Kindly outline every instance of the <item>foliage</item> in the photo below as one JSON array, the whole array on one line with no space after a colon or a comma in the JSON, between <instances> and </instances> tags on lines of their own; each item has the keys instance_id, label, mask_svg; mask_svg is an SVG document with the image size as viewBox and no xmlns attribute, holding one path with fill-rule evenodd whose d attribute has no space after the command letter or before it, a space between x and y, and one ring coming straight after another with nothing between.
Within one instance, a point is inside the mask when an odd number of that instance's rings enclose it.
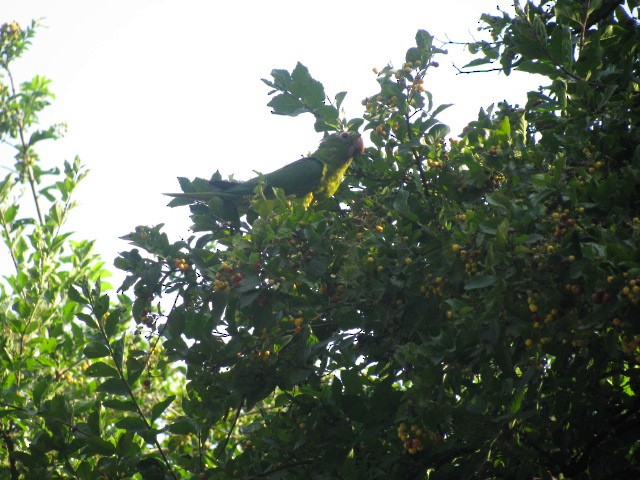
<instances>
[{"instance_id":1,"label":"foliage","mask_svg":"<svg viewBox=\"0 0 640 480\"><path fill-rule=\"evenodd\" d=\"M365 127L373 146L356 159L335 198L309 208L277 191L269 197L259 190L241 219L215 201L190 205L194 235L172 243L160 226L140 227L127 237L136 248L120 255L115 264L129 274L120 289L134 292L133 303L113 306L94 280L69 289L70 298L86 309L77 315L86 325L85 357L97 359L84 372L95 381L77 395L92 395L84 408L69 409L75 418L59 427L73 440L60 442L53 421L41 426L48 450L39 453L54 476L80 478L327 478L362 479L387 478L637 478L640 418L638 395L640 365L640 135L638 127L640 25L635 1L537 1L498 16L482 16L491 38L468 45L479 56L466 67L537 73L548 85L530 93L525 107L502 104L483 110L458 139L447 139L449 129L435 118L447 105L435 106L424 84L440 53L431 35L421 29L400 68L389 65L376 72L380 90L363 101L363 118L346 121L340 111L344 91L328 103L323 87L304 66L272 71L270 108L282 115L314 114L318 132ZM27 444L20 445L20 472L38 472ZM129 310L152 345L125 328ZM46 392L47 405L61 404L60 395ZM49 418L29 403L31 419ZM81 442L72 426L89 434ZM13 409L13 423L27 421Z\"/></svg>"},{"instance_id":2,"label":"foliage","mask_svg":"<svg viewBox=\"0 0 640 480\"><path fill-rule=\"evenodd\" d=\"M9 172L0 182L0 223L8 270L4 272L0 284L0 386L0 440L2 444L0 479L70 478L100 478L121 467L118 462L137 464L136 452L142 448L133 438L131 423L102 406L131 411L132 405L159 415L161 407L140 407L134 397L129 402L109 403L102 392L116 388L117 381L97 382L96 377L111 377L114 371L122 375L122 365L116 362L125 344L105 341L106 335L123 334L118 313L107 314L108 298L101 295L100 278L109 275L93 251L93 242L72 240L71 232L65 231L65 223L74 205L72 198L77 186L87 173L78 158L59 167L45 168L39 154L42 141L59 139L63 125L40 126L38 117L53 98L47 79L39 76L18 85L12 76L12 66L27 49L35 33L36 23L24 28L13 22L0 25L0 65L3 80L0 84L0 136L3 157L13 160L2 165ZM96 320L83 314L75 301L86 298L101 306L103 315ZM127 360L127 389L135 385L134 370L139 377L146 364ZM110 355L116 367L90 360ZM147 342L136 336L137 348L144 349ZM143 397L143 387L139 384L138 398ZM73 289L82 284L83 295ZM93 328L85 328L76 316ZM90 290L88 282L96 282Z\"/></svg>"},{"instance_id":3,"label":"foliage","mask_svg":"<svg viewBox=\"0 0 640 480\"><path fill-rule=\"evenodd\" d=\"M159 227L141 228L129 237L136 246L155 256L147 259L136 250L122 254L117 265L130 273L124 287L135 287L134 315L147 315L157 297L173 302L162 331L167 354L187 364L188 394L182 403L186 417L197 423L184 437L203 453L201 463L214 478L393 478L562 477L616 478L637 476L638 380L640 273L638 269L640 152L638 146L638 23L625 9L599 2L546 1L516 9L515 16L483 17L493 39L469 45L471 52L482 54L468 68L497 62L506 74L515 69L547 76L552 84L530 94L526 107L503 105L483 111L458 140L444 141L449 130L435 118L446 106L435 107L423 83L438 51L428 33L420 30L400 69L390 65L377 72L380 91L364 101L364 122L374 146L356 162L335 200L308 210L277 193L272 201L258 195L240 227L214 202L191 206L195 235L184 242L170 243ZM282 115L315 114L318 132L340 128L336 109L323 103L324 89L299 64L292 73L275 69L268 84L276 95L269 105ZM203 433L231 414L244 420L221 440Z\"/></svg>"}]
</instances>

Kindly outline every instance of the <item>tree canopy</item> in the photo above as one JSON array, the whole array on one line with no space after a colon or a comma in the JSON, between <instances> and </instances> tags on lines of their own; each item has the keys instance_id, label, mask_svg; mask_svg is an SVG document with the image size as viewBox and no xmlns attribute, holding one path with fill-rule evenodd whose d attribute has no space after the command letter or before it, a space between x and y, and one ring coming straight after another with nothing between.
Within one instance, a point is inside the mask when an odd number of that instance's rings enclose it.
<instances>
[{"instance_id":1,"label":"tree canopy","mask_svg":"<svg viewBox=\"0 0 640 480\"><path fill-rule=\"evenodd\" d=\"M135 247L119 256L114 265L128 274L115 299L103 290L89 243L68 244L55 227L62 217L55 206L38 220L20 221L10 199L2 205L3 236L17 270L3 285L3 363L0 432L6 451L1 479L34 478L316 478L323 479L638 478L640 415L640 147L640 31L636 1L537 0L482 19L487 39L467 44L475 58L463 69L470 81L484 70L522 71L540 75L542 86L521 106L501 102L485 108L457 139L436 117L443 109L426 89L429 75L446 51L423 29L401 63L374 71L380 89L364 99L362 116L347 120L340 108L346 92L329 95L303 64L270 73L270 109L281 116L314 115L316 132L363 130L372 145L354 161L334 197L310 207L276 189L271 196L258 185L251 203L240 214L217 199L191 204L192 232L177 242L168 238L161 225L139 227L126 237ZM24 184L46 199L64 198L79 174L79 163L67 164L64 179L38 191L32 178L45 178L30 147L50 130L37 130L24 142L35 99L46 97L46 81L22 85L22 91L1 85L0 132L4 139L18 139L15 171L0 187ZM21 53L33 30L2 26L2 66ZM72 254L60 254L63 245L73 246Z\"/></svg>"}]
</instances>

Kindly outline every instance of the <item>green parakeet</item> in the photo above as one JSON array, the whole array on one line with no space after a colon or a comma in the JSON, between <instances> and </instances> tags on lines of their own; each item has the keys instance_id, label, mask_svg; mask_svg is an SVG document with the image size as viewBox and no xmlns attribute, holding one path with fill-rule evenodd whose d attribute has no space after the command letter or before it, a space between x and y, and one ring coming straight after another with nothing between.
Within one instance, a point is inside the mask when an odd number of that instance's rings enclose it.
<instances>
[{"instance_id":1,"label":"green parakeet","mask_svg":"<svg viewBox=\"0 0 640 480\"><path fill-rule=\"evenodd\" d=\"M308 157L302 158L270 173L242 182L214 180L204 183L206 187L201 191L166 194L173 197L205 202L215 197L238 204L247 202L260 182L264 181L265 193L270 193L272 188L282 189L285 195L293 195L303 200L305 206L331 197L338 188L353 158L365 150L361 136L356 132L341 132L326 136L321 142L317 150ZM200 180L198 188L204 184Z\"/></svg>"}]
</instances>

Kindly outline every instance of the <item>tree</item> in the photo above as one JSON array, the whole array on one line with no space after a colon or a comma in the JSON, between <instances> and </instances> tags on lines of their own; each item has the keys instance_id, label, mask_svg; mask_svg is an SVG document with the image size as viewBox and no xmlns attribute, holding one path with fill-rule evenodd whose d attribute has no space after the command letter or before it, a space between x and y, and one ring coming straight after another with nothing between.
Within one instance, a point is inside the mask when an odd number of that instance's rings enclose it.
<instances>
[{"instance_id":1,"label":"tree","mask_svg":"<svg viewBox=\"0 0 640 480\"><path fill-rule=\"evenodd\" d=\"M0 441L3 447L0 459L0 478L15 480L22 478L106 478L129 461L133 470L138 462L133 434L118 427L133 429L132 422L119 413L138 406L141 418L147 411L139 398L154 399L155 395L145 395L143 381L134 386L135 375L142 376L145 364L131 360L131 351L153 359L147 341L136 336L127 362L129 402L111 403L101 398L102 391L126 387L116 381L98 383L95 378L123 371L119 359L126 342L109 342L105 336L126 333L126 323L120 324L120 318L127 318L127 298L121 297L124 308L107 314L109 299L101 293L100 279L109 276L104 264L93 251L93 241L77 240L64 227L74 206L73 193L87 172L78 158L45 170L39 152L42 141L60 139L64 125L40 126L38 117L53 98L48 79L38 76L21 84L14 80L12 68L29 47L37 27L35 22L25 28L13 22L0 25L0 140L3 145L3 168L9 172L0 182L0 223L6 263L11 269L4 271L0 283L0 386ZM93 299L95 313L102 309L103 314L97 321L82 312L76 300ZM90 359L110 356L116 367L96 362L89 366ZM166 386L179 393L180 385L177 380ZM160 407L154 407L150 412L157 414Z\"/></svg>"},{"instance_id":2,"label":"tree","mask_svg":"<svg viewBox=\"0 0 640 480\"><path fill-rule=\"evenodd\" d=\"M74 455L88 464L78 478L130 476L153 478L637 478L638 473L640 326L640 225L639 72L637 3L538 0L483 19L489 38L468 45L477 58L465 68L536 73L549 84L530 94L524 107L502 103L483 110L458 139L448 139L448 128L435 118L447 105L435 106L423 80L443 52L426 31L420 30L401 67L389 65L376 72L380 90L363 101L363 117L346 121L340 112L344 91L328 101L323 87L302 64L271 72L269 106L279 115L313 114L316 132L365 129L373 145L353 164L335 197L308 208L276 189L270 197L259 187L242 218L216 200L190 205L193 235L172 243L159 226L139 227L127 237L136 246L115 261L128 275L120 290L133 292L131 313L152 344L137 348L134 334L124 329L130 305L115 305L90 281L69 293L85 310L78 315L94 333L95 362L86 373L100 379L91 407L94 417L118 419L110 429L95 430L91 463L79 449ZM184 373L186 385L179 402L169 392L176 370ZM146 387L150 400L145 406L139 388ZM144 370L154 382L141 385Z\"/></svg>"},{"instance_id":3,"label":"tree","mask_svg":"<svg viewBox=\"0 0 640 480\"><path fill-rule=\"evenodd\" d=\"M84 331L73 321L78 308L67 296L68 287L84 278L95 280L105 274L101 263L92 252L92 242L72 240L63 225L73 207L72 194L86 173L79 160L64 163L63 168L43 169L37 150L41 141L58 139L63 129L62 124L39 128L38 116L54 96L49 89L49 80L39 76L18 85L11 74L12 64L26 51L34 34L35 23L24 29L14 22L0 25L0 67L3 81L0 85L0 140L4 145L3 156L13 154L13 165L3 166L9 172L0 182L0 222L7 263L13 271L5 271L0 282L0 319L1 329L0 380L2 387L0 398L0 436L3 446L1 479L18 479L23 468L29 468L33 479L37 472L52 468L45 454L69 440L71 427L76 415L77 401L91 390L83 378L81 366L85 359L82 350L76 347L85 343Z\"/></svg>"},{"instance_id":4,"label":"tree","mask_svg":"<svg viewBox=\"0 0 640 480\"><path fill-rule=\"evenodd\" d=\"M543 75L552 83L531 94L524 108L503 103L482 112L459 140L445 141L448 130L435 117L447 105L434 108L422 82L440 52L427 32L420 30L400 69L388 66L377 73L380 91L365 100L364 123L374 145L354 166L335 200L308 210L280 195L268 201L259 192L239 229L216 203L191 206L195 235L182 242L170 243L157 227L140 229L129 238L156 258L142 257L137 249L123 254L117 265L131 273L124 287L136 286L135 315L146 315L157 296L173 299L162 332L168 354L187 362L186 415L201 424L190 433L199 435L232 413L233 421L223 441L208 437L214 450L203 449L202 465L217 478L299 477L328 478L574 478L635 478L638 474L638 390L640 272L638 268L640 154L638 124L638 21L628 13L638 6L633 2L609 8L601 2L540 1L498 16L482 16L492 39L469 44L470 51L481 55L466 68L496 63L507 76L513 69ZM340 93L335 105L325 104L323 88L300 63L291 73L276 69L267 83L275 95L269 104L278 115L314 114L318 131L358 127L362 120L344 121L339 118Z\"/></svg>"}]
</instances>

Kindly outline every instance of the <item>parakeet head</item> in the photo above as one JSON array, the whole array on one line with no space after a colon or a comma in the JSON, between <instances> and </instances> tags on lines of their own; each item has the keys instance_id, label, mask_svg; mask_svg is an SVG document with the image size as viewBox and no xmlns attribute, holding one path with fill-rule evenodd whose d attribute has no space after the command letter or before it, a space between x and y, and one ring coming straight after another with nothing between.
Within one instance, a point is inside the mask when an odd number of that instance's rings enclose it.
<instances>
[{"instance_id":1,"label":"parakeet head","mask_svg":"<svg viewBox=\"0 0 640 480\"><path fill-rule=\"evenodd\" d=\"M363 141L359 133L355 132L339 132L324 137L320 144L315 156L319 156L324 161L328 163L343 163L359 154L363 153L364 149Z\"/></svg>"}]
</instances>

